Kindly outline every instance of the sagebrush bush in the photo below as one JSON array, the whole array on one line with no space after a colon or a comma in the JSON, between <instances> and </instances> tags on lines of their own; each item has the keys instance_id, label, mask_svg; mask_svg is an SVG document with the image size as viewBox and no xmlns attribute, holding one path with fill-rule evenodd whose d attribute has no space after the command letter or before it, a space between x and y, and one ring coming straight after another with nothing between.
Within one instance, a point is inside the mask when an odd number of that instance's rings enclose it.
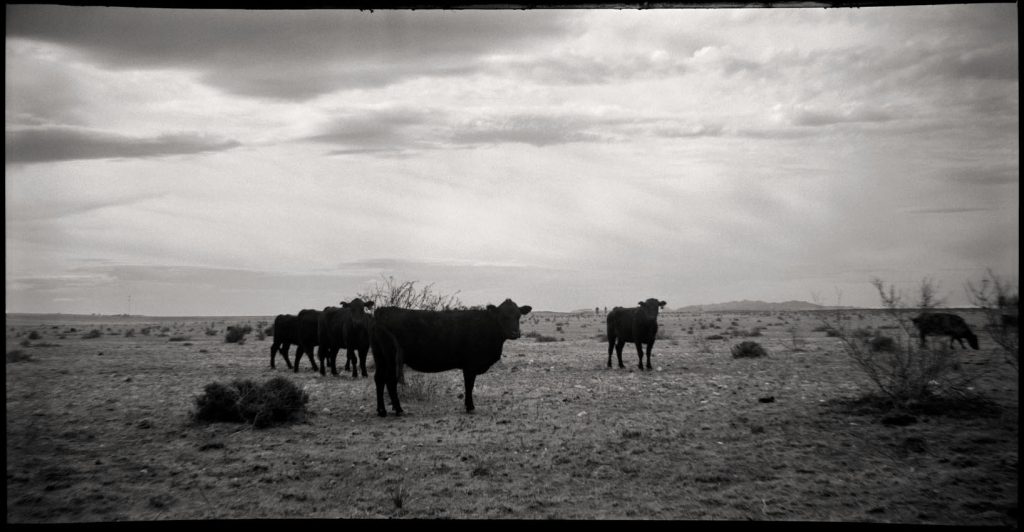
<instances>
[{"instance_id":1,"label":"sagebrush bush","mask_svg":"<svg viewBox=\"0 0 1024 532\"><path fill-rule=\"evenodd\" d=\"M33 330L29 333L28 338L28 339L33 340L37 340L41 338L41 337L38 332Z\"/></svg>"},{"instance_id":2,"label":"sagebrush bush","mask_svg":"<svg viewBox=\"0 0 1024 532\"><path fill-rule=\"evenodd\" d=\"M308 395L285 377L275 377L262 384L257 384L250 380L235 380L228 384L214 382L205 386L203 394L195 398L196 408L192 415L194 420L208 422L243 422L252 424L256 428L263 428L277 424L304 419Z\"/></svg>"},{"instance_id":3,"label":"sagebrush bush","mask_svg":"<svg viewBox=\"0 0 1024 532\"><path fill-rule=\"evenodd\" d=\"M225 338L225 343L240 343L248 333L253 329L248 325L243 326L229 326L226 333Z\"/></svg>"},{"instance_id":4,"label":"sagebrush bush","mask_svg":"<svg viewBox=\"0 0 1024 532\"><path fill-rule=\"evenodd\" d=\"M543 335L535 331L532 331L524 335L525 337L534 339L538 342L555 342L559 340L555 337ZM605 342L607 339L605 336Z\"/></svg>"},{"instance_id":5,"label":"sagebrush bush","mask_svg":"<svg viewBox=\"0 0 1024 532\"><path fill-rule=\"evenodd\" d=\"M766 357L767 353L761 345L756 342L750 341L746 341L733 346L731 350L733 358L753 358Z\"/></svg>"},{"instance_id":6,"label":"sagebrush bush","mask_svg":"<svg viewBox=\"0 0 1024 532\"><path fill-rule=\"evenodd\" d=\"M81 337L84 339L91 339L98 338L102 336L102 332L97 329L93 329Z\"/></svg>"},{"instance_id":7,"label":"sagebrush bush","mask_svg":"<svg viewBox=\"0 0 1024 532\"><path fill-rule=\"evenodd\" d=\"M6 352L6 363L15 363L28 361L32 360L31 355L20 350L15 350Z\"/></svg>"}]
</instances>

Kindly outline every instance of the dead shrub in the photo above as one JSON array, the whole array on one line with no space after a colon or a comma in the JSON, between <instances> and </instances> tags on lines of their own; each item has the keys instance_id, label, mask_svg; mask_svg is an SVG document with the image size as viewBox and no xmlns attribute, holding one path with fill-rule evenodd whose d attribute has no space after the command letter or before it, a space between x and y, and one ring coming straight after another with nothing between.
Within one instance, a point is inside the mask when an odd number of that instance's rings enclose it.
<instances>
[{"instance_id":1,"label":"dead shrub","mask_svg":"<svg viewBox=\"0 0 1024 532\"><path fill-rule=\"evenodd\" d=\"M915 338L917 334L910 320L911 315L937 307L936 288L931 280L925 279L921 282L919 299L915 308L910 313L903 303L903 296L892 286L886 287L881 279L873 279L872 281L890 318L897 323L897 337L889 340L863 341L842 325L842 310L836 310L834 322L823 317L824 326L835 332L846 355L850 357L894 408L905 409L909 404L932 400L937 397L959 400L976 395L972 386L975 376L963 371L957 353L944 345L939 348L918 347Z\"/></svg>"},{"instance_id":2,"label":"dead shrub","mask_svg":"<svg viewBox=\"0 0 1024 532\"><path fill-rule=\"evenodd\" d=\"M92 329L92 330L82 336L83 339L91 339L98 338L102 336L102 332L98 329Z\"/></svg>"},{"instance_id":3,"label":"dead shrub","mask_svg":"<svg viewBox=\"0 0 1024 532\"><path fill-rule=\"evenodd\" d=\"M203 394L195 398L196 409L192 414L193 420L205 422L234 422L251 424L256 428L263 428L291 421L300 421L305 419L305 406L309 399L307 394L293 383L284 377L275 377L262 384L257 384L250 380L235 380L228 384L214 382L205 386Z\"/></svg>"},{"instance_id":4,"label":"dead shrub","mask_svg":"<svg viewBox=\"0 0 1024 532\"><path fill-rule=\"evenodd\" d=\"M750 341L746 341L733 346L731 350L733 358L755 358L766 357L767 353L763 347L756 342Z\"/></svg>"}]
</instances>

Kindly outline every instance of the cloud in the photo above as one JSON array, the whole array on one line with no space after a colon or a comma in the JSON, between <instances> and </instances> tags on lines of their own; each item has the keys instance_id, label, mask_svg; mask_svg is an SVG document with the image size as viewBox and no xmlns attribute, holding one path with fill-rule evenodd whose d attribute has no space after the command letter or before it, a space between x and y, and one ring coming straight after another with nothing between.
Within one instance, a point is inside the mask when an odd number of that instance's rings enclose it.
<instances>
[{"instance_id":1,"label":"cloud","mask_svg":"<svg viewBox=\"0 0 1024 532\"><path fill-rule=\"evenodd\" d=\"M240 146L240 142L193 133L164 134L154 137L134 137L82 128L64 127L43 127L7 131L5 137L5 160L6 164L19 163L36 163L88 159L129 158L145 158L228 150Z\"/></svg>"},{"instance_id":2,"label":"cloud","mask_svg":"<svg viewBox=\"0 0 1024 532\"><path fill-rule=\"evenodd\" d=\"M910 214L959 214L977 212L986 212L995 210L997 209L983 208L970 208L955 207L951 208L933 208L915 209L904 211Z\"/></svg>"},{"instance_id":3,"label":"cloud","mask_svg":"<svg viewBox=\"0 0 1024 532\"><path fill-rule=\"evenodd\" d=\"M498 116L475 119L461 125L452 133L452 140L459 144L471 144L524 143L539 147L576 142L599 142L608 139L604 135L591 129L587 120L581 117L532 114L521 114L506 116Z\"/></svg>"},{"instance_id":4,"label":"cloud","mask_svg":"<svg viewBox=\"0 0 1024 532\"><path fill-rule=\"evenodd\" d=\"M332 155L383 153L390 153L412 148L430 147L431 128L444 125L444 114L420 109L402 108L386 108L347 112L344 116L335 118L325 125L320 127L319 132L298 140L339 145L344 147L331 152Z\"/></svg>"},{"instance_id":5,"label":"cloud","mask_svg":"<svg viewBox=\"0 0 1024 532\"><path fill-rule=\"evenodd\" d=\"M553 85L582 85L663 78L685 74L687 70L684 60L674 58L662 50L653 52L633 52L601 56L570 52L558 52L530 57L512 56L498 56L491 59L490 66L485 72L491 74Z\"/></svg>"},{"instance_id":6,"label":"cloud","mask_svg":"<svg viewBox=\"0 0 1024 532\"><path fill-rule=\"evenodd\" d=\"M301 102L326 93L352 88L379 87L418 77L463 75L482 67L481 57L497 51L544 45L546 40L567 34L570 17L556 12L398 11L310 10L281 11L229 10L145 9L51 6L7 6L7 37L57 43L80 51L91 60L114 69L181 68L196 71L209 84L234 94Z\"/></svg>"},{"instance_id":7,"label":"cloud","mask_svg":"<svg viewBox=\"0 0 1024 532\"><path fill-rule=\"evenodd\" d=\"M788 112L792 125L816 127L848 123L872 123L887 122L897 119L894 115L883 110L864 106L860 106L850 109L816 109L802 106L798 106Z\"/></svg>"}]
</instances>

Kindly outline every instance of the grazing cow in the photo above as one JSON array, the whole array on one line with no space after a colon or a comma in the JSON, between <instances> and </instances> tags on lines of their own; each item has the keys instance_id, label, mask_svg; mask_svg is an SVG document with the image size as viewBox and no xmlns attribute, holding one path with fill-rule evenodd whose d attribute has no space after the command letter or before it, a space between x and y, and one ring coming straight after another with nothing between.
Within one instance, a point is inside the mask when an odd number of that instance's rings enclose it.
<instances>
[{"instance_id":1,"label":"grazing cow","mask_svg":"<svg viewBox=\"0 0 1024 532\"><path fill-rule=\"evenodd\" d=\"M612 353L614 348L617 354L619 368L625 368L622 359L622 349L626 342L633 342L636 346L639 358L639 369L644 370L644 353L641 345L646 343L647 369L652 369L650 359L651 351L657 332L657 318L659 309L665 306L666 302L653 298L639 302L639 307L633 308L614 307L607 317L608 357L608 367L612 368Z\"/></svg>"},{"instance_id":2,"label":"grazing cow","mask_svg":"<svg viewBox=\"0 0 1024 532\"><path fill-rule=\"evenodd\" d=\"M358 297L349 302L341 301L341 307L328 307L323 310L318 321L318 335L319 341L318 356L321 374L326 375L325 357L329 364L333 375L338 375L336 368L336 358L340 349L346 349L346 370L351 368L354 378L357 378L360 368L364 377L368 375L366 369L366 357L370 346L369 333L371 318L364 310L373 307L374 302L364 302ZM359 358L355 358L357 350Z\"/></svg>"},{"instance_id":3,"label":"grazing cow","mask_svg":"<svg viewBox=\"0 0 1024 532\"><path fill-rule=\"evenodd\" d=\"M972 349L979 350L978 339L960 316L949 313L931 313L925 312L911 320L919 331L921 347L925 347L925 339L927 335L950 336L950 349L954 341L958 341L963 349L967 349L962 340L966 338Z\"/></svg>"},{"instance_id":4,"label":"grazing cow","mask_svg":"<svg viewBox=\"0 0 1024 532\"><path fill-rule=\"evenodd\" d=\"M297 333L298 333L297 327L298 319L295 315L287 314L276 315L273 326L273 341L271 347L271 367L275 368L275 359L279 351L287 365L288 369L292 369L292 365L288 356L288 351L291 345L298 343Z\"/></svg>"},{"instance_id":5,"label":"grazing cow","mask_svg":"<svg viewBox=\"0 0 1024 532\"><path fill-rule=\"evenodd\" d=\"M297 333L296 337L298 346L295 358L295 363L293 367L295 372L299 372L299 363L304 353L308 356L315 372L318 368L314 359L314 352L313 348L317 346L319 342L318 335L318 322L321 311L313 309L302 309L297 316Z\"/></svg>"},{"instance_id":6,"label":"grazing cow","mask_svg":"<svg viewBox=\"0 0 1024 532\"><path fill-rule=\"evenodd\" d=\"M500 306L489 305L484 310L435 311L415 310L388 307L376 309L370 335L373 355L376 366L375 376L378 416L387 416L382 392L387 388L395 415L401 415L402 410L397 393L398 369L404 364L417 371L429 373L458 369L463 371L465 390L465 406L467 413L475 410L472 394L476 376L484 373L501 357L504 341L520 338L519 318L532 310L531 306L519 306L510 299L506 299Z\"/></svg>"}]
</instances>

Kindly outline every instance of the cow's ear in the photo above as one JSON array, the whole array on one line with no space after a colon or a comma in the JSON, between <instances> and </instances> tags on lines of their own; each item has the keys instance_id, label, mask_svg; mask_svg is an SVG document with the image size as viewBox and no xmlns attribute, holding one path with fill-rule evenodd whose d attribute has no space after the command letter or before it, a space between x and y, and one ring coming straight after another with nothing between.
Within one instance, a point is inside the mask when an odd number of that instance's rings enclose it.
<instances>
[{"instance_id":1,"label":"cow's ear","mask_svg":"<svg viewBox=\"0 0 1024 532\"><path fill-rule=\"evenodd\" d=\"M497 309L497 307L492 304L488 304L487 307L486 307L488 311L496 311Z\"/></svg>"},{"instance_id":2,"label":"cow's ear","mask_svg":"<svg viewBox=\"0 0 1024 532\"><path fill-rule=\"evenodd\" d=\"M665 301L660 301L659 303L659 307L664 308L666 306L667 302Z\"/></svg>"},{"instance_id":3,"label":"cow's ear","mask_svg":"<svg viewBox=\"0 0 1024 532\"><path fill-rule=\"evenodd\" d=\"M519 307L522 316L530 313L532 311L532 307L528 305Z\"/></svg>"},{"instance_id":4,"label":"cow's ear","mask_svg":"<svg viewBox=\"0 0 1024 532\"><path fill-rule=\"evenodd\" d=\"M373 308L374 304L374 302L372 301L367 301L364 306L367 308Z\"/></svg>"},{"instance_id":5,"label":"cow's ear","mask_svg":"<svg viewBox=\"0 0 1024 532\"><path fill-rule=\"evenodd\" d=\"M642 306L645 304L643 303L645 302L642 301L638 302L639 307L640 306Z\"/></svg>"},{"instance_id":6,"label":"cow's ear","mask_svg":"<svg viewBox=\"0 0 1024 532\"><path fill-rule=\"evenodd\" d=\"M338 304L340 304L341 308L346 308L348 305L348 303L344 301L342 301Z\"/></svg>"}]
</instances>

